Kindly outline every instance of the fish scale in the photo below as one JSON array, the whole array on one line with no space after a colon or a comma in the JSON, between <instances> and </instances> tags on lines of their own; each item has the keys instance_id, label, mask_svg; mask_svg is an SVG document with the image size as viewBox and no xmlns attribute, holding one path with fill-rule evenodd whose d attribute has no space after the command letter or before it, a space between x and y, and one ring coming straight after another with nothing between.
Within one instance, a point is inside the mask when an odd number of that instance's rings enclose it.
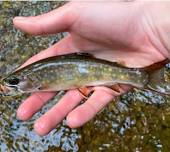
<instances>
[{"instance_id":1,"label":"fish scale","mask_svg":"<svg viewBox=\"0 0 170 152\"><path fill-rule=\"evenodd\" d=\"M154 82L148 79L152 77L148 74L150 74L143 69L131 68L124 67L115 63L101 59L95 58L88 55L81 54L75 54L59 55L61 56L51 57L35 62L21 69L15 71L3 79L3 85L9 89L10 92L12 90L24 92L47 91L54 91L67 90L87 86L111 86L115 84L126 84L131 85L138 88L145 89L149 89L148 85L149 86L155 86L153 85L149 85L150 82ZM159 87L152 88L152 90L159 88ZM166 92L166 90L163 91ZM162 90L157 90L160 91Z\"/></svg>"}]
</instances>

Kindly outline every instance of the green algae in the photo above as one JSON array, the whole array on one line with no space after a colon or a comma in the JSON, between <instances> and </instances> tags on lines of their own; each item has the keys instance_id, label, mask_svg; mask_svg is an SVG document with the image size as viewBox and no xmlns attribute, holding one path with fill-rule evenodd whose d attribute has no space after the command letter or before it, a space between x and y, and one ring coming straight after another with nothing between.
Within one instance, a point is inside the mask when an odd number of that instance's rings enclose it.
<instances>
[{"instance_id":1,"label":"green algae","mask_svg":"<svg viewBox=\"0 0 170 152\"><path fill-rule=\"evenodd\" d=\"M168 96L162 96L151 92L134 89L134 90L120 97L108 105L104 110L88 123L79 129L71 129L66 126L65 120L52 131L49 135L43 137L37 136L33 130L33 124L35 120L54 105L63 94L57 96L41 109L31 120L24 122L17 120L16 115L16 111L19 105L28 95L9 97L0 97L0 151L21 152L44 152L65 151L96 152L100 151L115 152L169 152L170 148L170 100ZM49 11L63 4L63 2L39 2L35 1L29 2L20 2L16 1L14 2L0 2L0 75L7 74L17 67L33 55L47 48L62 38L64 34L60 33L52 36L45 37L37 36L36 37L30 36L16 29L12 25L12 17L17 16L24 15L22 16L37 15ZM169 66L167 66L166 74L169 74Z\"/></svg>"}]
</instances>

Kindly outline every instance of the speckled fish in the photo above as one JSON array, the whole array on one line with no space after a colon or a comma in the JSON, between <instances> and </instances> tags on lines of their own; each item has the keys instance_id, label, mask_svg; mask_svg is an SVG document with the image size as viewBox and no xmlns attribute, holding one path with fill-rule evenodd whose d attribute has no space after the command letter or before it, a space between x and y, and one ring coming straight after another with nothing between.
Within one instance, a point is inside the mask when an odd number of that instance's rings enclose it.
<instances>
[{"instance_id":1,"label":"speckled fish","mask_svg":"<svg viewBox=\"0 0 170 152\"><path fill-rule=\"evenodd\" d=\"M104 60L91 57L86 55L80 54L71 54L67 55L63 55L49 58L38 61L27 66L21 69L17 70L10 74L6 77L2 79L1 91L7 92L13 90L21 92L49 91L56 91L73 89L82 87L87 86L107 86L109 87L115 84L128 84L138 88L145 89L150 89L154 90L158 92L169 94L170 90L169 84L163 85L160 88L158 85L158 81L156 81L154 76L142 69L132 68L128 68L124 67L112 62ZM155 82L155 85L151 84Z\"/></svg>"}]
</instances>

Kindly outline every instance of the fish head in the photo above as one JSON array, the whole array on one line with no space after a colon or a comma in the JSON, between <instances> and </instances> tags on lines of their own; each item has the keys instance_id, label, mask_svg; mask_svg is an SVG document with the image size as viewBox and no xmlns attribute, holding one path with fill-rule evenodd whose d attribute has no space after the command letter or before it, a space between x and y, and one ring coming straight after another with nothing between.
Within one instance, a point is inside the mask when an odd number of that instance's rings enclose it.
<instances>
[{"instance_id":1,"label":"fish head","mask_svg":"<svg viewBox=\"0 0 170 152\"><path fill-rule=\"evenodd\" d=\"M38 88L38 84L34 81L30 79L27 75L23 76L17 75L11 75L3 79L3 81L2 85L6 87L8 91L9 90L11 92L29 92L38 91L37 88Z\"/></svg>"}]
</instances>

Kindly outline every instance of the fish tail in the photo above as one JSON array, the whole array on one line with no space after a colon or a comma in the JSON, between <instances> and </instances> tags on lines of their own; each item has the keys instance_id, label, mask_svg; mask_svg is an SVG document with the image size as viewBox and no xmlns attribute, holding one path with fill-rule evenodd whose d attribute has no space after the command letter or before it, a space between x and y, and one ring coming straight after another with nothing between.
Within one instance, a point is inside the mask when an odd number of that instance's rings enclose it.
<instances>
[{"instance_id":1,"label":"fish tail","mask_svg":"<svg viewBox=\"0 0 170 152\"><path fill-rule=\"evenodd\" d=\"M157 64L152 65L154 66L150 66L150 70L147 66L147 71L149 75L149 79L147 85L146 84L146 89L154 91L158 93L163 94L170 95L170 82L166 81L165 76L165 67L162 67L167 63L167 59L166 61L160 62L160 65L159 63Z\"/></svg>"},{"instance_id":2,"label":"fish tail","mask_svg":"<svg viewBox=\"0 0 170 152\"><path fill-rule=\"evenodd\" d=\"M166 94L170 94L170 84L165 81L164 72L164 68L162 68L149 74L149 81L146 87L148 89L159 93Z\"/></svg>"}]
</instances>

